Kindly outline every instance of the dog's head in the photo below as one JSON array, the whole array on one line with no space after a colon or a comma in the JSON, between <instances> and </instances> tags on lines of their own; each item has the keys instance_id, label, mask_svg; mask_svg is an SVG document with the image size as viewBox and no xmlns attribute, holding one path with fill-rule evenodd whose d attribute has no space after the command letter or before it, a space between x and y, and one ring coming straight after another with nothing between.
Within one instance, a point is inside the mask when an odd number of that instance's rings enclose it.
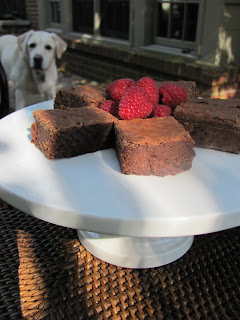
<instances>
[{"instance_id":1,"label":"dog's head","mask_svg":"<svg viewBox=\"0 0 240 320\"><path fill-rule=\"evenodd\" d=\"M19 36L18 37L18 44L21 51L29 57L29 63L31 68L41 70L47 70L55 58L61 58L62 54L67 48L66 42L62 40L59 36L54 33L51 33L43 31L35 31L31 30Z\"/></svg>"}]
</instances>

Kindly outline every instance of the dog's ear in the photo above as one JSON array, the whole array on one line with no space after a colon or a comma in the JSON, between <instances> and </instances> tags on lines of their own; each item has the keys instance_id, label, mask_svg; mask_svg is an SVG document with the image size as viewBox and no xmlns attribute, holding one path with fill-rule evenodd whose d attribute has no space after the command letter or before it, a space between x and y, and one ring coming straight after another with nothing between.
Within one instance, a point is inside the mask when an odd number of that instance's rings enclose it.
<instances>
[{"instance_id":1,"label":"dog's ear","mask_svg":"<svg viewBox=\"0 0 240 320\"><path fill-rule=\"evenodd\" d=\"M60 59L63 53L66 51L67 47L67 43L58 36L57 34L53 33L52 34L53 40L55 41L56 49L56 55L58 59Z\"/></svg>"},{"instance_id":2,"label":"dog's ear","mask_svg":"<svg viewBox=\"0 0 240 320\"><path fill-rule=\"evenodd\" d=\"M30 37L35 32L32 30L30 30L26 32L19 36L18 37L18 45L21 51L25 53L27 52L27 42Z\"/></svg>"}]
</instances>

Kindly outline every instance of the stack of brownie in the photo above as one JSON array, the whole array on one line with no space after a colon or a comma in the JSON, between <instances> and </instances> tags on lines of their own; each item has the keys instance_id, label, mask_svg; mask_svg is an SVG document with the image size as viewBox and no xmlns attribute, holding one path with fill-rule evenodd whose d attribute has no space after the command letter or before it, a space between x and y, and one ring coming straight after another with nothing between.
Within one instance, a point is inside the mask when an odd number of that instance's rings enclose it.
<instances>
[{"instance_id":1,"label":"stack of brownie","mask_svg":"<svg viewBox=\"0 0 240 320\"><path fill-rule=\"evenodd\" d=\"M161 176L174 175L192 168L192 161L195 155L194 142L196 146L219 149L225 151L240 153L239 125L240 121L240 105L239 100L197 99L198 93L195 81L182 81L177 83L187 89L189 100L175 108L173 117L124 120L120 120L99 108L100 104L106 99L105 90L90 86L80 86L69 89L60 89L55 97L53 110L37 110L33 113L35 120L31 127L32 139L36 146L42 150L49 159L66 158L113 147L116 151L122 173L141 175L156 175ZM165 82L156 84L160 87Z\"/></svg>"}]
</instances>

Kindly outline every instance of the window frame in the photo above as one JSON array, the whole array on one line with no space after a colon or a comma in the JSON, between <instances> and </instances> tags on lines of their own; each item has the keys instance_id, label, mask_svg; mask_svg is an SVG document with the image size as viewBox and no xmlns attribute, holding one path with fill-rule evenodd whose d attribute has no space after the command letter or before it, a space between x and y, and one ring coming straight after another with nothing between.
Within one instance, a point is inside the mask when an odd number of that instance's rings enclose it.
<instances>
[{"instance_id":1,"label":"window frame","mask_svg":"<svg viewBox=\"0 0 240 320\"><path fill-rule=\"evenodd\" d=\"M49 25L54 28L58 28L61 27L62 15L61 4L61 0L48 0L49 16ZM60 17L60 21L59 23L51 21L51 3L55 3L53 2L58 3L59 3L59 8L60 14L59 12Z\"/></svg>"},{"instance_id":2,"label":"window frame","mask_svg":"<svg viewBox=\"0 0 240 320\"><path fill-rule=\"evenodd\" d=\"M104 36L100 34L100 0L93 0L94 7L94 11L93 16L94 16L93 25L93 33L88 33L73 31L72 22L72 14L70 18L69 16L69 21L68 30L65 29L64 31L69 33L75 36L79 35L81 37L86 39L90 39L94 40L107 42L120 43L124 45L129 45L130 43L131 29L131 22L130 24L131 18L131 0L129 0L129 39L127 40L112 37ZM68 11L72 13L72 1L70 1ZM67 0L60 0L66 4Z\"/></svg>"},{"instance_id":3,"label":"window frame","mask_svg":"<svg viewBox=\"0 0 240 320\"><path fill-rule=\"evenodd\" d=\"M73 32L73 33L82 35L86 34L90 36L93 36L95 33L95 25L94 21L95 19L94 20L95 10L95 0L92 0L93 4L93 19L92 24L93 22L92 28L92 32L82 31L74 30L73 8L73 0L69 1L71 2L71 32Z\"/></svg>"},{"instance_id":4,"label":"window frame","mask_svg":"<svg viewBox=\"0 0 240 320\"><path fill-rule=\"evenodd\" d=\"M186 50L186 52L190 52L192 51L197 52L198 45L200 37L202 21L203 19L203 15L204 1L206 0L199 0L198 2L199 6L198 11L198 16L196 30L196 38L194 42L187 41L170 38L158 37L156 35L157 14L157 10L155 10L154 23L154 44L162 46L171 47L175 48L176 49L181 49L182 51ZM179 0L178 3L196 3L196 1L183 1ZM155 4L163 2L160 0L155 0ZM174 3L174 1L170 0L169 3Z\"/></svg>"}]
</instances>

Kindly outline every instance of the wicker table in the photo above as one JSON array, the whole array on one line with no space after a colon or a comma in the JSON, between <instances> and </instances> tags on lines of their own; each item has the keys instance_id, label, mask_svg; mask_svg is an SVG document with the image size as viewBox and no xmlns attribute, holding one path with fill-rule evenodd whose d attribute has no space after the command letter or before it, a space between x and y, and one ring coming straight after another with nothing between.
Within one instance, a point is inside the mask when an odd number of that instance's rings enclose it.
<instances>
[{"instance_id":1,"label":"wicker table","mask_svg":"<svg viewBox=\"0 0 240 320\"><path fill-rule=\"evenodd\" d=\"M55 225L30 216L0 201L0 320L38 319L65 320L109 319L114 320L156 319L189 320L197 319L238 320L240 313L240 254L240 228L195 237L195 241L189 251L181 259L162 267L143 269L132 269L117 267L100 260L89 253L80 243L75 230Z\"/></svg>"}]
</instances>

